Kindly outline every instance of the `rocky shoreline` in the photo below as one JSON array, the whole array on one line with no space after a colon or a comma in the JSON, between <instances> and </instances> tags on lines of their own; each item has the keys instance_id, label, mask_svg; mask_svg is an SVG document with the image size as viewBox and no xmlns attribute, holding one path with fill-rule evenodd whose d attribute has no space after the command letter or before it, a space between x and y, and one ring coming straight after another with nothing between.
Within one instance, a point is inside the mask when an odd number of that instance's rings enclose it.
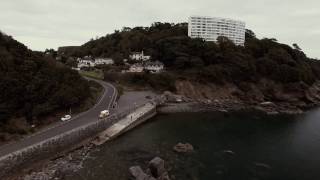
<instances>
[{"instance_id":1,"label":"rocky shoreline","mask_svg":"<svg viewBox=\"0 0 320 180\"><path fill-rule=\"evenodd\" d=\"M180 95L176 95L170 92L165 92L161 97L163 103L157 107L157 111L164 114L171 113L178 113L189 112L193 113L206 112L223 112L248 111L259 111L271 115L283 114L296 115L301 114L309 110L320 106L320 104L318 101L312 102L308 104L299 101L295 102L269 102L271 101L262 102L254 101L256 102L248 101L249 102L229 99L225 100L217 100L219 99L212 100L208 99L194 100Z\"/></svg>"},{"instance_id":2,"label":"rocky shoreline","mask_svg":"<svg viewBox=\"0 0 320 180\"><path fill-rule=\"evenodd\" d=\"M90 153L96 150L94 145L90 143L79 148L69 152L64 155L55 158L40 164L39 167L32 167L32 166L28 169L23 170L19 175L15 175L11 177L8 178L8 180L55 180L64 179L68 174L76 172L82 168L83 168L83 162L88 159L90 158Z\"/></svg>"},{"instance_id":3,"label":"rocky shoreline","mask_svg":"<svg viewBox=\"0 0 320 180\"><path fill-rule=\"evenodd\" d=\"M231 103L221 104L206 104L198 102L189 102L187 103L165 103L158 107L157 111L160 113L164 114L189 112L189 113L212 112L226 112L224 113L239 111L259 111L265 113L269 115L285 114L292 115L296 115L301 114L309 110L318 106L320 105L314 105L314 106L302 109L300 108L292 107L284 105L274 105L274 104L266 106L267 105L248 105L240 103L230 104ZM268 103L270 102L266 102L264 103Z\"/></svg>"},{"instance_id":4,"label":"rocky shoreline","mask_svg":"<svg viewBox=\"0 0 320 180\"><path fill-rule=\"evenodd\" d=\"M158 101L162 101L156 110L160 113L178 113L189 112L193 113L206 112L218 112L229 113L237 111L260 111L270 115L285 114L295 115L300 114L310 109L317 107L320 104L314 103L311 105L288 103L259 102L251 103L245 103L240 101L230 100L200 100L196 101L182 96L166 92L157 99ZM84 161L90 157L90 153L95 150L99 150L93 144L89 143L88 144L66 154L58 158L53 159L41 165L40 168L29 168L29 170L24 170L21 175L8 178L8 180L35 180L63 179L72 172L76 172L81 169Z\"/></svg>"}]
</instances>

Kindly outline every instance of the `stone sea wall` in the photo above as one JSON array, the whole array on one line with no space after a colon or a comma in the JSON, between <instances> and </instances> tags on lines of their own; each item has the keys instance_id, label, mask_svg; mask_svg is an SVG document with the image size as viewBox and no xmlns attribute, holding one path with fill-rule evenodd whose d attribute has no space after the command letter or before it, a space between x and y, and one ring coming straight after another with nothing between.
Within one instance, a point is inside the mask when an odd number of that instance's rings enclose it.
<instances>
[{"instance_id":1,"label":"stone sea wall","mask_svg":"<svg viewBox=\"0 0 320 180\"><path fill-rule=\"evenodd\" d=\"M139 114L139 117L131 123L123 130L117 134L118 135L112 138L114 138L128 131L129 131L134 128L143 123L149 119L153 117L157 114L157 109L156 105L150 105L152 106L147 109L147 112L145 112L141 114ZM145 105L146 106L149 104Z\"/></svg>"},{"instance_id":2,"label":"stone sea wall","mask_svg":"<svg viewBox=\"0 0 320 180\"><path fill-rule=\"evenodd\" d=\"M82 142L87 139L95 137L99 133L105 130L111 126L119 120L125 117L125 116L131 112L123 112L111 116L103 120L100 120L81 127L49 139L29 147L2 157L0 159L0 179L2 179L7 175L13 173L21 168L24 168L38 161L39 161L51 158L66 150L70 149L75 148ZM146 120L154 115L156 111L155 107L150 110L150 113L146 113L139 118L141 121L137 122L137 124L131 126L126 130L130 129Z\"/></svg>"}]
</instances>

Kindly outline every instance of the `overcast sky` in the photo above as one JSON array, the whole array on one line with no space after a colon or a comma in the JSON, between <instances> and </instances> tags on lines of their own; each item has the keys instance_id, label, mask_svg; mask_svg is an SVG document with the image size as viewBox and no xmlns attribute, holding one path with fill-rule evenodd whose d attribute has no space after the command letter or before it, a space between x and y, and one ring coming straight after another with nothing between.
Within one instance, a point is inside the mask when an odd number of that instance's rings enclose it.
<instances>
[{"instance_id":1,"label":"overcast sky","mask_svg":"<svg viewBox=\"0 0 320 180\"><path fill-rule=\"evenodd\" d=\"M131 27L138 26L148 26L152 23L157 21L162 22L186 22L189 15L198 15L224 17L242 20L246 22L247 28L251 29L257 34L259 38L266 37L273 37L284 43L291 44L296 43L311 57L316 57L320 58L320 52L317 45L320 41L320 0L209 0L0 0L0 30L12 36L19 41L23 43L33 50L43 50L47 48L56 48L60 46L73 45L80 45L86 42L92 37L103 36L125 26Z\"/></svg>"}]
</instances>

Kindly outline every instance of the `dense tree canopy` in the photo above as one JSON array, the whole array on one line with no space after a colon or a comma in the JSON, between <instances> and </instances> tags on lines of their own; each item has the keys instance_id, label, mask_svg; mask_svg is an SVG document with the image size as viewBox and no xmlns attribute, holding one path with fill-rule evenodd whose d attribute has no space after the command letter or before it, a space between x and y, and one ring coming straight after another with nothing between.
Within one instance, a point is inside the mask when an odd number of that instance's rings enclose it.
<instances>
[{"instance_id":1,"label":"dense tree canopy","mask_svg":"<svg viewBox=\"0 0 320 180\"><path fill-rule=\"evenodd\" d=\"M89 88L87 83L77 72L73 71L61 64L57 63L50 57L48 57L41 53L37 53L33 52L23 45L7 35L0 33L0 116L0 125L10 119L23 117L30 121L34 120L36 118L54 111L77 105L89 96Z\"/></svg>"},{"instance_id":2,"label":"dense tree canopy","mask_svg":"<svg viewBox=\"0 0 320 180\"><path fill-rule=\"evenodd\" d=\"M187 36L187 24L154 23L151 27L146 27L124 28L120 31L116 31L112 34L88 42L82 46L70 52L69 55L80 57L85 55L128 58L130 52L144 50L146 53L151 54L153 59L163 62L169 70L179 71L180 76L184 74L191 78L198 79L205 81L222 82L231 81L237 83L243 81L256 81L262 78L266 78L283 83L288 83L302 81L309 84L313 83L317 79L319 72L318 65L310 65L319 63L306 57L297 44L293 48L284 44L278 43L276 39L258 39L252 30L246 30L246 41L244 47L234 45L233 42L223 37L218 38L218 43L206 42L201 39L192 39Z\"/></svg>"}]
</instances>

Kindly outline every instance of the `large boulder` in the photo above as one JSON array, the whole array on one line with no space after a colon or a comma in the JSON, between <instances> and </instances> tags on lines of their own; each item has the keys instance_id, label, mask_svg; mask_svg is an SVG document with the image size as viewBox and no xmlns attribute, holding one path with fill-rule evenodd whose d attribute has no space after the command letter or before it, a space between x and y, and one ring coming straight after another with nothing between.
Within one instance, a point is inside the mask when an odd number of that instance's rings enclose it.
<instances>
[{"instance_id":1,"label":"large boulder","mask_svg":"<svg viewBox=\"0 0 320 180\"><path fill-rule=\"evenodd\" d=\"M158 157L157 157L153 159L149 162L149 168L150 172L153 177L157 178L157 180L170 180L168 173L165 167L165 161L162 159Z\"/></svg>"},{"instance_id":2,"label":"large boulder","mask_svg":"<svg viewBox=\"0 0 320 180\"><path fill-rule=\"evenodd\" d=\"M162 175L162 174L166 172L165 166L164 164L164 160L160 159L162 158L157 157L153 159L149 162L149 168L152 175L157 178Z\"/></svg>"},{"instance_id":3,"label":"large boulder","mask_svg":"<svg viewBox=\"0 0 320 180\"><path fill-rule=\"evenodd\" d=\"M182 153L186 153L193 152L194 150L194 148L191 144L187 143L183 144L185 143L179 143L173 147L173 149L175 152Z\"/></svg>"},{"instance_id":4,"label":"large boulder","mask_svg":"<svg viewBox=\"0 0 320 180\"><path fill-rule=\"evenodd\" d=\"M165 98L167 102L175 102L176 98L175 100L175 97L173 93L169 91L165 91L163 94L163 95Z\"/></svg>"},{"instance_id":5,"label":"large boulder","mask_svg":"<svg viewBox=\"0 0 320 180\"><path fill-rule=\"evenodd\" d=\"M148 175L144 172L140 166L132 166L134 167L130 167L129 170L129 171L131 175L131 179L138 180L156 180L156 179Z\"/></svg>"},{"instance_id":6,"label":"large boulder","mask_svg":"<svg viewBox=\"0 0 320 180\"><path fill-rule=\"evenodd\" d=\"M142 170L140 166L134 166L129 168L129 171L131 175L131 179L136 180L170 180L167 170L165 168L165 161L158 157L157 157L153 159L149 162L148 170L147 168L146 173Z\"/></svg>"}]
</instances>

